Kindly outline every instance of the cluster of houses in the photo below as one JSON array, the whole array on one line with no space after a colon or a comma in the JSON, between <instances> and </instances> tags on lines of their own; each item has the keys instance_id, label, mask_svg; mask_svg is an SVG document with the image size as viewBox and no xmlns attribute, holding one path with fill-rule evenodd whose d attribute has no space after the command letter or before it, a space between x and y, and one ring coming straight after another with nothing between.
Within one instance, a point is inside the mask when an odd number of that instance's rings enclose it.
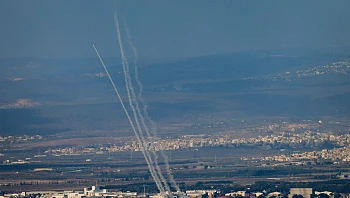
<instances>
[{"instance_id":1,"label":"cluster of houses","mask_svg":"<svg viewBox=\"0 0 350 198\"><path fill-rule=\"evenodd\" d=\"M186 193L180 193L182 192L167 194L150 194L146 193L140 194L136 192L124 192L110 191L106 189L101 189L95 186L89 187L91 188L86 188L82 191L35 191L23 192L16 194L5 194L2 196L0 198L22 197L24 198L28 197L33 198L84 198L88 197L115 198L113 197L122 198L176 198L239 198L261 198L265 197L272 198L281 198L283 197L280 192L272 192L267 194L264 192L249 193L246 191L242 191L232 192L224 194L218 191L214 190L187 190ZM334 198L334 193L326 191L324 192L319 192L315 191L311 188L291 188L289 193L288 198L296 198L293 196L298 195L297 198L313 198L319 196L321 194L327 195L330 198ZM343 195L343 198L349 198L349 195Z\"/></svg>"}]
</instances>

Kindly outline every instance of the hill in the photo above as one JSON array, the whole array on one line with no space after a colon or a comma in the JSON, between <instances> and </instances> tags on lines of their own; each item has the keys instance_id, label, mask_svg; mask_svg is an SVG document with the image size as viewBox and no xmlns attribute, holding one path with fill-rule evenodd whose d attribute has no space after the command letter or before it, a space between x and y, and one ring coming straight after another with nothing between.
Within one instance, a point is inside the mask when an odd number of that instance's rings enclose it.
<instances>
[{"instance_id":1,"label":"hill","mask_svg":"<svg viewBox=\"0 0 350 198\"><path fill-rule=\"evenodd\" d=\"M240 120L273 118L294 119L333 117L341 118L349 116L350 100L349 56L343 53L336 53L302 50L276 50L272 51L251 52L215 55L152 63L141 62L138 66L139 75L144 87L142 94L148 103L149 115L164 127L173 124L190 126L198 123L200 119L208 121L214 117ZM97 58L53 59L0 59L1 72L0 77L0 134L26 133L47 134L70 130L128 130L128 123L117 100L110 84ZM123 94L124 101L127 101L124 86L124 79L119 60L109 58L105 61L118 87ZM184 131L192 129L179 127ZM174 129L163 130L165 134L170 130ZM130 71L132 76L136 71Z\"/></svg>"}]
</instances>

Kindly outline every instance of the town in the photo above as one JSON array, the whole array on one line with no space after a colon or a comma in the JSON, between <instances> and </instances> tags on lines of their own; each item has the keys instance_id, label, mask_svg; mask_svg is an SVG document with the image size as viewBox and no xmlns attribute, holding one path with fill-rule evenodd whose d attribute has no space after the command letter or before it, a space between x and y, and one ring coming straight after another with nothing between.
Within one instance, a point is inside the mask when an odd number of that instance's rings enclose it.
<instances>
[{"instance_id":1,"label":"town","mask_svg":"<svg viewBox=\"0 0 350 198\"><path fill-rule=\"evenodd\" d=\"M261 192L252 192L249 187L247 190L234 191L228 192L223 192L220 190L211 189L193 190L186 190L186 193L180 192L176 192L164 194L156 193L146 193L145 188L143 193L133 192L110 191L110 190L101 188L98 186L93 186L89 188L85 188L81 191L68 190L56 191L51 190L41 191L28 191L17 193L12 193L4 194L0 195L0 198L30 197L43 198L71 198L94 197L109 197L142 198L159 198L168 197L177 198L181 197L186 198L349 198L350 195L346 193L341 193L326 191L316 191L311 188L290 188L289 193L285 193L276 191L272 192L267 192L265 189Z\"/></svg>"},{"instance_id":2,"label":"town","mask_svg":"<svg viewBox=\"0 0 350 198\"><path fill-rule=\"evenodd\" d=\"M244 133L258 134L254 137L243 137L237 138L235 132L227 131L215 134L185 135L171 138L169 137L165 138L149 139L145 143L146 149L155 151L164 150L196 149L206 147L232 147L236 148L243 147L249 147L257 149L270 150L277 150L279 154L271 156L252 157L246 156L241 158L241 160L248 161L264 161L287 162L292 162L296 164L311 163L316 163L322 161L329 161L333 163L346 162L350 161L350 134L347 134L343 126L336 132L323 129L319 129L325 124L322 120L314 121L307 120L299 123L290 123L286 122L276 123L272 123L265 125L242 129ZM49 148L42 153L36 154L34 158L50 156L83 155L95 155L119 152L136 152L141 150L135 138L129 137L121 140L115 139L115 143L110 144L75 145L63 147ZM7 144L2 145L1 151L11 150L13 144L30 141L44 141L46 138L38 135L32 136L25 135L17 137L12 136L4 137L0 137L0 141L7 142ZM32 161L28 158L15 161L12 159L8 159L2 162L8 164L29 163ZM333 121L326 123L337 126L342 123ZM6 157L6 153L0 153L2 157ZM299 151L307 149L304 152Z\"/></svg>"},{"instance_id":3,"label":"town","mask_svg":"<svg viewBox=\"0 0 350 198\"><path fill-rule=\"evenodd\" d=\"M265 76L260 78L253 78L251 77L243 78L243 80L250 80L254 79L263 80L274 80L272 81L280 80L284 80L290 82L295 79L298 78L316 76L324 75L329 74L340 73L346 75L350 70L350 62L346 61L341 61L339 62L334 62L329 64L318 66L317 66L302 70L298 70L294 72L287 72L278 74L270 75Z\"/></svg>"}]
</instances>

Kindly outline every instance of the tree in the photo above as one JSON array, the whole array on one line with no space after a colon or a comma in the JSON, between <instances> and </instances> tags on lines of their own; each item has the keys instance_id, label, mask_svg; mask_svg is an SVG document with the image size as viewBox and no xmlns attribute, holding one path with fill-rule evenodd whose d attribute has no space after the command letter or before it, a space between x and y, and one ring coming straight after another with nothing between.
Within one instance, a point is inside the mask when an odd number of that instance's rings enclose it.
<instances>
[{"instance_id":1,"label":"tree","mask_svg":"<svg viewBox=\"0 0 350 198\"><path fill-rule=\"evenodd\" d=\"M341 194L337 193L335 193L334 196L334 198L340 198L341 196Z\"/></svg>"},{"instance_id":2,"label":"tree","mask_svg":"<svg viewBox=\"0 0 350 198\"><path fill-rule=\"evenodd\" d=\"M304 196L295 194L291 197L294 198L304 198L302 197Z\"/></svg>"},{"instance_id":3,"label":"tree","mask_svg":"<svg viewBox=\"0 0 350 198\"><path fill-rule=\"evenodd\" d=\"M319 193L319 198L329 198L331 197L327 194L321 193L320 195Z\"/></svg>"}]
</instances>

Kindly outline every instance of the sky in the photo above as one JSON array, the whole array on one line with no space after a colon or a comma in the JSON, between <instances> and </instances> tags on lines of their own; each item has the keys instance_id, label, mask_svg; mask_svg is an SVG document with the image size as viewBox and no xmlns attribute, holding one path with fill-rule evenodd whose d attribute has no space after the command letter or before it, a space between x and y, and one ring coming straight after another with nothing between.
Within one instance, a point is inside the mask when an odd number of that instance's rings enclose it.
<instances>
[{"instance_id":1,"label":"sky","mask_svg":"<svg viewBox=\"0 0 350 198\"><path fill-rule=\"evenodd\" d=\"M153 58L170 58L187 57L255 50L286 48L324 48L350 45L350 11L350 1L346 0L333 1L315 0L264 1L206 0L152 0L148 1L140 0L119 0L116 7L120 17L125 17L129 27L131 36L140 57ZM119 57L117 34L113 22L113 1L96 1L88 0L66 1L30 0L24 1L16 0L6 1L0 1L0 58L17 57L62 58L73 57L90 57L95 56L92 44L97 46L102 56Z\"/></svg>"}]
</instances>

